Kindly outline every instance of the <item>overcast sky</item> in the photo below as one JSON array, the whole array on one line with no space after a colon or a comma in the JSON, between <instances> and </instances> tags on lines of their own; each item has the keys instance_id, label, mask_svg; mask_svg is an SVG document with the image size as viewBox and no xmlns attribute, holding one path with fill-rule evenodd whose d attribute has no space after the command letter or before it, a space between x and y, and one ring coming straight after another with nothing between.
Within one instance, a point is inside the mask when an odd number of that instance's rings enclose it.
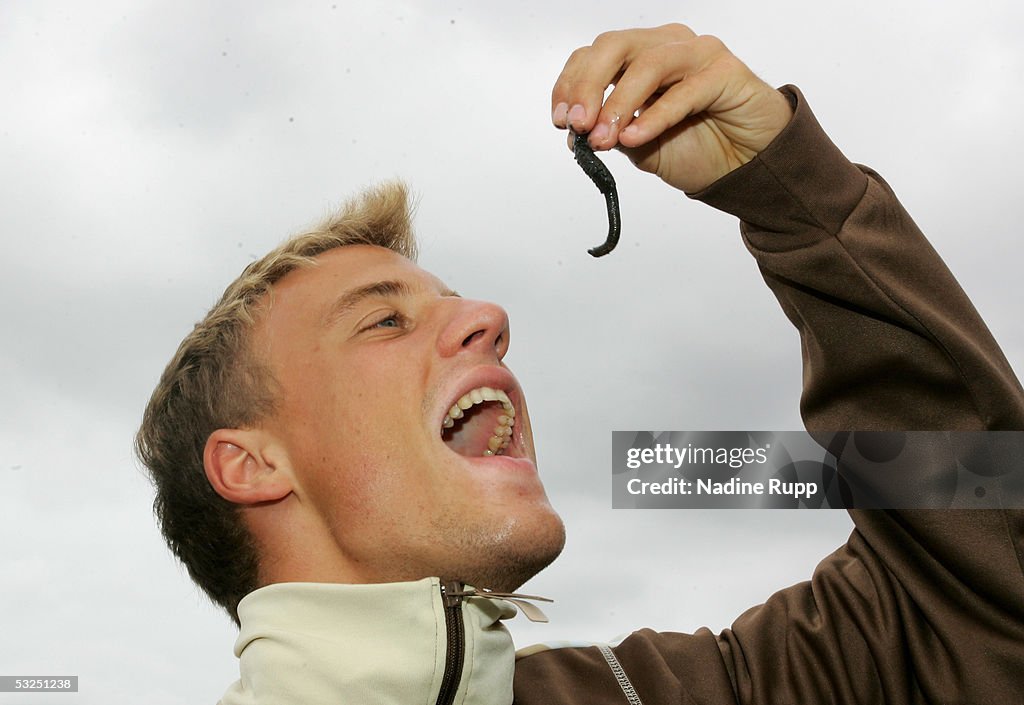
<instances>
[{"instance_id":1,"label":"overcast sky","mask_svg":"<svg viewBox=\"0 0 1024 705\"><path fill-rule=\"evenodd\" d=\"M849 157L883 173L971 295L1017 370L1024 369L1020 231L1012 213L1021 196L1017 167L1024 156L1021 28L1024 16L1019 3L742 1L553 3L530 0L512 4L303 2L1 2L0 11L0 204L5 269L0 279L0 675L80 675L79 695L33 695L33 705L143 701L155 705L214 702L237 676L233 624L198 593L164 547L151 515L151 489L131 452L132 438L148 395L181 338L245 264L370 182L399 176L417 192L422 265L465 295L499 301L512 316L512 348L507 360L527 392L547 491L569 525L564 557L525 588L555 598L548 627L512 625L518 645L558 638L606 639L644 625L671 630L718 629L777 589L809 577L816 562L843 542L852 525L842 511L610 510L611 430L798 430L799 342L743 248L734 219L683 198L614 153L606 159L619 184L624 226L619 250L598 261L586 254L607 231L603 202L549 123L549 90L569 52L607 29L680 21L721 38L771 84L799 84L823 125Z\"/></svg>"}]
</instances>

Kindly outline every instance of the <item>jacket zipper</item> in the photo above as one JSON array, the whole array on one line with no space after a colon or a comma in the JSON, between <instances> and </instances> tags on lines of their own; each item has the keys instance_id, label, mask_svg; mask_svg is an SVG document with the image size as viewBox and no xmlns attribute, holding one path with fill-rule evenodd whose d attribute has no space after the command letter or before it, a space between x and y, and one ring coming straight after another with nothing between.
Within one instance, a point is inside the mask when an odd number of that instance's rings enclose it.
<instances>
[{"instance_id":1,"label":"jacket zipper","mask_svg":"<svg viewBox=\"0 0 1024 705\"><path fill-rule=\"evenodd\" d=\"M461 607L463 586L458 581L440 584L440 589L445 615L447 650L443 677L436 705L452 705L460 683L464 661L465 643L464 622Z\"/></svg>"}]
</instances>

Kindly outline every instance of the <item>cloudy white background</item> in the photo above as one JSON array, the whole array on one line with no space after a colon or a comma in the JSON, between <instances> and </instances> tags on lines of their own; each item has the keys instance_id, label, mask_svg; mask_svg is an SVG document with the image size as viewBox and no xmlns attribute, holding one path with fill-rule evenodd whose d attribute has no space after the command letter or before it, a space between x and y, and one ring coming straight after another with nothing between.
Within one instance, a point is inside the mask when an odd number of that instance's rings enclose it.
<instances>
[{"instance_id":1,"label":"cloudy white background","mask_svg":"<svg viewBox=\"0 0 1024 705\"><path fill-rule=\"evenodd\" d=\"M548 627L512 625L518 643L572 637L603 639L644 625L673 630L718 629L780 587L808 578L816 561L843 542L852 525L841 511L611 511L609 462L610 430L798 430L799 344L743 248L733 220L674 193L614 153L607 159L619 183L624 225L619 250L598 261L584 251L603 240L606 223L602 200L549 123L549 89L570 51L606 29L680 21L721 38L771 84L799 84L825 127L850 157L882 171L955 271L1019 371L1024 368L1018 166L1024 156L1021 28L1024 14L1018 3L749 1L510 3L201 2L101 1L56 3L0 1L0 452L0 675L79 674L80 694L0 696L3 703L213 703L236 676L233 624L201 596L166 551L151 516L151 488L132 455L131 440L150 390L180 339L246 263L370 182L399 176L416 189L423 264L465 295L499 301L511 314L513 343L508 361L527 391L546 485L570 528L565 555L526 588L556 598Z\"/></svg>"}]
</instances>

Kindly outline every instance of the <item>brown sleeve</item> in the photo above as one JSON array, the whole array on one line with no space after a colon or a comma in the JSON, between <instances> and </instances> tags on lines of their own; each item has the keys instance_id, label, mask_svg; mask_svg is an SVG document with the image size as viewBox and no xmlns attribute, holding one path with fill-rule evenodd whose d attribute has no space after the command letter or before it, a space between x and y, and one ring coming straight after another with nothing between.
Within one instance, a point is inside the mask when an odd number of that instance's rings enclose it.
<instances>
[{"instance_id":1,"label":"brown sleeve","mask_svg":"<svg viewBox=\"0 0 1024 705\"><path fill-rule=\"evenodd\" d=\"M811 581L783 590L744 614L717 638L704 631L691 635L638 631L614 650L642 702L749 703L1024 703L1024 511L1012 510L851 511L856 527L848 543L820 563ZM799 332L804 365L803 417L809 430L1024 430L1024 392L995 342L961 288L886 185L875 173L848 162L823 132L796 88L786 87L796 113L788 128L756 159L693 197L741 218L743 236L764 277ZM516 685L518 702L587 702L586 685L600 682L585 669L564 667L560 649L530 656L517 664ZM569 681L573 698L532 700L527 695L557 680ZM596 671L601 662L592 657L583 660Z\"/></svg>"},{"instance_id":2,"label":"brown sleeve","mask_svg":"<svg viewBox=\"0 0 1024 705\"><path fill-rule=\"evenodd\" d=\"M792 123L759 157L693 197L741 218L741 231L768 284L800 334L804 366L804 387L800 409L809 430L1024 430L1024 391L991 335L960 286L878 174L849 162L826 136L796 89L788 89L797 109Z\"/></svg>"},{"instance_id":3,"label":"brown sleeve","mask_svg":"<svg viewBox=\"0 0 1024 705\"><path fill-rule=\"evenodd\" d=\"M736 171L696 197L742 218L744 238L771 289L800 333L805 375L801 411L809 430L1024 430L1024 392L993 338L957 282L879 176L848 162L821 130L797 90L788 89L797 109L793 124L742 174ZM922 697L934 702L1006 702L1007 694L1024 689L1024 512L1003 510L967 511L851 511L857 529L846 546L819 566L811 583L780 593L740 618L720 639L743 701L759 702L771 693L801 696L815 682L847 702L915 702Z\"/></svg>"}]
</instances>

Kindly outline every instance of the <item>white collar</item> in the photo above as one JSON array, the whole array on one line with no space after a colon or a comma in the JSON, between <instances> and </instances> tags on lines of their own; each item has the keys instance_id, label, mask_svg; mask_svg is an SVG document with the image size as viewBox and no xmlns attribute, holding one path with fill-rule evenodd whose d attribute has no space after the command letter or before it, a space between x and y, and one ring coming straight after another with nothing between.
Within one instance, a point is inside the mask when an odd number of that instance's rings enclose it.
<instances>
[{"instance_id":1,"label":"white collar","mask_svg":"<svg viewBox=\"0 0 1024 705\"><path fill-rule=\"evenodd\" d=\"M377 705L435 703L441 687L447 654L446 617L439 579L429 578L414 582L362 585L307 583L283 583L266 586L247 595L238 605L241 628L234 650L240 661L240 679L224 694L221 705L264 705L366 703ZM454 702L460 705L509 705L512 701L514 649L510 634L499 621L516 615L516 608L502 599L470 597L460 600L466 638L461 680Z\"/></svg>"}]
</instances>

